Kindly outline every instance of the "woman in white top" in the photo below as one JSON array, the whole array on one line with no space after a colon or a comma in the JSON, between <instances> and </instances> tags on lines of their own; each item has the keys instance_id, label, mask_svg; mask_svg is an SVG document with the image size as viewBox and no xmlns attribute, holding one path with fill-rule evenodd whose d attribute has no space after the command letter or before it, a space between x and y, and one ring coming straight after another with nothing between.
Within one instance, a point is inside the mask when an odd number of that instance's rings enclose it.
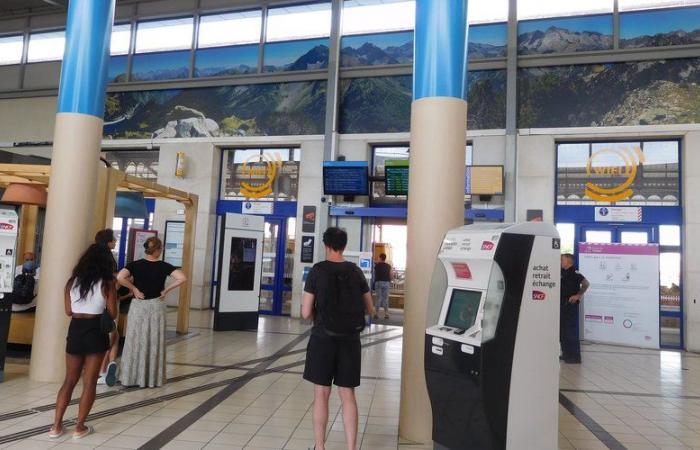
<instances>
[{"instance_id":1,"label":"woman in white top","mask_svg":"<svg viewBox=\"0 0 700 450\"><path fill-rule=\"evenodd\" d=\"M85 421L95 400L97 379L103 358L109 347L108 334L101 331L101 316L106 309L113 320L117 315L116 292L116 281L114 277L113 257L106 246L93 244L86 250L73 270L64 290L65 312L71 319L67 337L66 356L66 376L57 396L54 423L49 434L49 438L58 438L64 434L63 417L75 387L83 373L83 391L80 399L78 417L73 439L80 439L92 433L94 428L85 425Z\"/></svg>"}]
</instances>

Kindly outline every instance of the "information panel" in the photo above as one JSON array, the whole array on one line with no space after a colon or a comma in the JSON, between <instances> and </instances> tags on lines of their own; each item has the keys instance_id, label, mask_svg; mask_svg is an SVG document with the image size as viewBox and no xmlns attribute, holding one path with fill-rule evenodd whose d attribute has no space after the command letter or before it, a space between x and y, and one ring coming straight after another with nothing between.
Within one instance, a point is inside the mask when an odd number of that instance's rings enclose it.
<instances>
[{"instance_id":1,"label":"information panel","mask_svg":"<svg viewBox=\"0 0 700 450\"><path fill-rule=\"evenodd\" d=\"M470 195L499 195L503 194L503 166L467 166L465 176L465 194Z\"/></svg>"},{"instance_id":2,"label":"information panel","mask_svg":"<svg viewBox=\"0 0 700 450\"><path fill-rule=\"evenodd\" d=\"M369 191L368 163L363 161L328 161L324 162L323 173L324 195L368 195Z\"/></svg>"},{"instance_id":3,"label":"information panel","mask_svg":"<svg viewBox=\"0 0 700 450\"><path fill-rule=\"evenodd\" d=\"M166 227L164 244L163 261L167 262L176 267L182 267L183 252L184 246L184 238L185 222L179 221L166 221Z\"/></svg>"},{"instance_id":4,"label":"information panel","mask_svg":"<svg viewBox=\"0 0 700 450\"><path fill-rule=\"evenodd\" d=\"M387 160L385 164L386 187L385 191L387 195L408 195L409 175L409 160Z\"/></svg>"},{"instance_id":5,"label":"information panel","mask_svg":"<svg viewBox=\"0 0 700 450\"><path fill-rule=\"evenodd\" d=\"M611 244L579 243L579 271L591 282L582 302L584 321L584 338L589 341L659 349L659 250L656 244Z\"/></svg>"}]
</instances>

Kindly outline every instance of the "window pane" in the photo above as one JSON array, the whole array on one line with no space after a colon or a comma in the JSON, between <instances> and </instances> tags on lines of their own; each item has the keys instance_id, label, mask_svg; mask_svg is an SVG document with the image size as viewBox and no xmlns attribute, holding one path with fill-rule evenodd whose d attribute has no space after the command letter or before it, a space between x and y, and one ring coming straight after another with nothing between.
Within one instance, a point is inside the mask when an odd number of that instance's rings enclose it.
<instances>
[{"instance_id":1,"label":"window pane","mask_svg":"<svg viewBox=\"0 0 700 450\"><path fill-rule=\"evenodd\" d=\"M619 11L625 11L647 9L681 6L700 5L700 0L619 0Z\"/></svg>"},{"instance_id":2,"label":"window pane","mask_svg":"<svg viewBox=\"0 0 700 450\"><path fill-rule=\"evenodd\" d=\"M21 62L23 47L23 36L18 36L0 37L0 65L16 64Z\"/></svg>"},{"instance_id":3,"label":"window pane","mask_svg":"<svg viewBox=\"0 0 700 450\"><path fill-rule=\"evenodd\" d=\"M613 16L605 14L579 17L552 18L546 19L521 21L518 25L518 48L519 54L536 54L565 53L613 49Z\"/></svg>"},{"instance_id":4,"label":"window pane","mask_svg":"<svg viewBox=\"0 0 700 450\"><path fill-rule=\"evenodd\" d=\"M200 20L198 46L200 48L230 45L246 44L259 42L262 19L261 10L250 11L202 16Z\"/></svg>"},{"instance_id":5,"label":"window pane","mask_svg":"<svg viewBox=\"0 0 700 450\"><path fill-rule=\"evenodd\" d=\"M346 0L343 7L342 22L342 34L358 34L389 31L408 30L413 29L415 21L415 0Z\"/></svg>"},{"instance_id":6,"label":"window pane","mask_svg":"<svg viewBox=\"0 0 700 450\"><path fill-rule=\"evenodd\" d=\"M28 62L36 62L61 60L63 56L65 44L65 31L56 31L58 32L39 33L30 35L28 50Z\"/></svg>"},{"instance_id":7,"label":"window pane","mask_svg":"<svg viewBox=\"0 0 700 450\"><path fill-rule=\"evenodd\" d=\"M556 227L559 233L561 245L560 246L562 255L564 253L574 254L575 242L575 225L571 223L557 223Z\"/></svg>"},{"instance_id":8,"label":"window pane","mask_svg":"<svg viewBox=\"0 0 700 450\"><path fill-rule=\"evenodd\" d=\"M123 24L121 25L114 25L112 30L110 51L111 55L124 55L129 53L131 37L131 24Z\"/></svg>"},{"instance_id":9,"label":"window pane","mask_svg":"<svg viewBox=\"0 0 700 450\"><path fill-rule=\"evenodd\" d=\"M680 311L680 300L681 296L680 287L681 256L679 252L662 252L659 257L660 283L661 309L665 311Z\"/></svg>"},{"instance_id":10,"label":"window pane","mask_svg":"<svg viewBox=\"0 0 700 450\"><path fill-rule=\"evenodd\" d=\"M179 19L142 22L138 24L136 39L136 53L163 51L167 50L188 49L191 47L193 31L193 17Z\"/></svg>"},{"instance_id":11,"label":"window pane","mask_svg":"<svg viewBox=\"0 0 700 450\"><path fill-rule=\"evenodd\" d=\"M608 231L588 230L585 234L585 242L590 243L612 243L612 232Z\"/></svg>"},{"instance_id":12,"label":"window pane","mask_svg":"<svg viewBox=\"0 0 700 450\"><path fill-rule=\"evenodd\" d=\"M231 200L242 200L246 198L246 189L254 188L270 183L268 165L272 161L277 161L279 165L276 171L276 175L269 190L263 198L256 199L260 201L296 201L298 190L299 162L298 155L298 149L281 148L265 149L255 148L257 149L239 149L226 151L224 158L226 165L221 195L222 199Z\"/></svg>"},{"instance_id":13,"label":"window pane","mask_svg":"<svg viewBox=\"0 0 700 450\"><path fill-rule=\"evenodd\" d=\"M518 20L534 18L540 18L577 15L607 13L613 13L613 0L589 0L585 2L580 2L556 0L518 0Z\"/></svg>"},{"instance_id":14,"label":"window pane","mask_svg":"<svg viewBox=\"0 0 700 450\"><path fill-rule=\"evenodd\" d=\"M659 225L659 244L666 246L680 246L681 242L680 233L680 226L676 225Z\"/></svg>"},{"instance_id":15,"label":"window pane","mask_svg":"<svg viewBox=\"0 0 700 450\"><path fill-rule=\"evenodd\" d=\"M266 38L267 42L320 37L326 37L330 35L331 17L331 3L314 4L286 7L271 8L268 13L267 32Z\"/></svg>"},{"instance_id":16,"label":"window pane","mask_svg":"<svg viewBox=\"0 0 700 450\"><path fill-rule=\"evenodd\" d=\"M508 0L470 0L468 6L468 22L471 24L498 22L504 22L508 20Z\"/></svg>"},{"instance_id":17,"label":"window pane","mask_svg":"<svg viewBox=\"0 0 700 450\"><path fill-rule=\"evenodd\" d=\"M636 48L679 45L691 45L700 43L700 34L696 32L700 25L700 7L692 8L678 8L624 13L620 15L620 48Z\"/></svg>"},{"instance_id":18,"label":"window pane","mask_svg":"<svg viewBox=\"0 0 700 450\"><path fill-rule=\"evenodd\" d=\"M649 237L647 232L626 231L622 231L620 238L621 243L626 244L648 244Z\"/></svg>"}]
</instances>

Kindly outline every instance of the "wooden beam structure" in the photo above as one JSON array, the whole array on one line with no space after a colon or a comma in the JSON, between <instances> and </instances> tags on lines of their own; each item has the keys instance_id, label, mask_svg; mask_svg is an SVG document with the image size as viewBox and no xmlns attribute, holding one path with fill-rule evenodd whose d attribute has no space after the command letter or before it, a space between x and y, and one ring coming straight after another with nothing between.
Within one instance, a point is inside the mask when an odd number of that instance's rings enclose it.
<instances>
[{"instance_id":1,"label":"wooden beam structure","mask_svg":"<svg viewBox=\"0 0 700 450\"><path fill-rule=\"evenodd\" d=\"M92 231L96 231L111 226L114 210L115 199L117 191L127 191L142 192L146 198L177 201L184 205L185 211L185 227L183 249L183 269L189 280L180 288L176 331L181 334L186 334L189 329L189 311L192 288L192 273L196 224L198 205L198 199L197 195L182 191L130 175L112 168L100 167L97 197L93 216ZM23 183L48 185L50 177L50 166L46 165L0 164L0 186L5 187L12 183ZM30 238L28 229L26 239Z\"/></svg>"}]
</instances>

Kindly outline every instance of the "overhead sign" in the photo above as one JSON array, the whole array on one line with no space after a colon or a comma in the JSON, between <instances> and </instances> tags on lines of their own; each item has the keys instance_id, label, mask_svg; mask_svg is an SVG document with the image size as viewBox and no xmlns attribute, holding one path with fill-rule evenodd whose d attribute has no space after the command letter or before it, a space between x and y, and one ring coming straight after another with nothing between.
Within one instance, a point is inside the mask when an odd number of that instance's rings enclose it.
<instances>
[{"instance_id":1,"label":"overhead sign","mask_svg":"<svg viewBox=\"0 0 700 450\"><path fill-rule=\"evenodd\" d=\"M596 342L651 348L659 348L659 247L654 244L613 244L579 243L579 270L591 284L582 301L584 320L584 339Z\"/></svg>"},{"instance_id":2,"label":"overhead sign","mask_svg":"<svg viewBox=\"0 0 700 450\"><path fill-rule=\"evenodd\" d=\"M595 222L631 222L638 223L642 222L643 213L641 207L595 207Z\"/></svg>"}]
</instances>

